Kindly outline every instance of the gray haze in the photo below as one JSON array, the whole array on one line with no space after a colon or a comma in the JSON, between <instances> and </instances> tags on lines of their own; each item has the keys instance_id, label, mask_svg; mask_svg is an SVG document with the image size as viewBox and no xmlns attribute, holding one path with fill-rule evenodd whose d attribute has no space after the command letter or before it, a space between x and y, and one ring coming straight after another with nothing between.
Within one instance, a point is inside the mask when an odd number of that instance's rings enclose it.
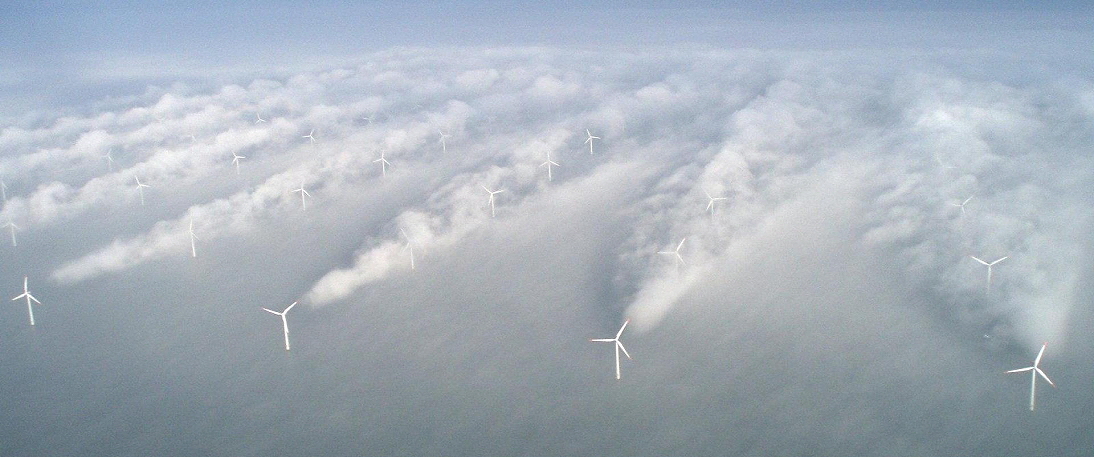
<instances>
[{"instance_id":1,"label":"gray haze","mask_svg":"<svg viewBox=\"0 0 1094 457\"><path fill-rule=\"evenodd\" d=\"M208 88L180 83L22 117L0 130L0 176L9 187L0 220L19 224L17 248L1 243L0 289L17 296L25 274L40 305L30 328L22 301L0 309L0 455L830 455L834 456L1087 455L1094 442L1091 312L1094 83L1068 63L985 50L883 51L772 51L685 47L595 51L554 48L399 48L368 54L350 64ZM1038 411L1028 412L1029 377L1002 371L1028 366L1044 341L1050 343L1041 366L1059 387L1038 386ZM614 380L611 347L587 339L610 337L628 317L621 381ZM279 320L259 308L279 309L301 300L288 317L293 350L283 348ZM985 289L986 270L968 256L998 259L990 291ZM681 267L664 254L684 238ZM493 219L483 186L500 190ZM542 164L548 152L559 164L549 182ZM192 217L198 242L192 259L187 228ZM133 176L149 184L141 207ZM296 189L302 185L312 195L303 211ZM380 149L392 164L381 178ZM598 137L589 153L585 129ZM721 199L710 215L707 194ZM244 156L237 176L232 153Z\"/></svg>"}]
</instances>

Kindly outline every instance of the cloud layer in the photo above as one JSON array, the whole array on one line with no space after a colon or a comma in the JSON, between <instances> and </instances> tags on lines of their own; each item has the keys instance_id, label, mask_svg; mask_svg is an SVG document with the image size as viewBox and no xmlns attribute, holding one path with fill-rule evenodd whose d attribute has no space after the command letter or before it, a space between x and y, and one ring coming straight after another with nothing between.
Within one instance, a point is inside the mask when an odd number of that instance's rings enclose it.
<instances>
[{"instance_id":1,"label":"cloud layer","mask_svg":"<svg viewBox=\"0 0 1094 457\"><path fill-rule=\"evenodd\" d=\"M1 218L18 224L29 246L58 245L44 260L55 290L95 288L90 282L172 277L260 277L274 301L303 300L312 319L294 334L306 359L318 356L322 340L339 359L373 369L395 364L388 381L412 383L397 396L443 398L441 381L422 381L436 368L461 391L485 383L503 399L522 398L541 420L500 405L501 417L473 408L468 414L507 444L505 420L548 429L591 411L577 404L608 394L611 403L592 416L623 415L631 426L654 425L649 450L722 448L686 411L715 415L699 398L722 399L741 419L718 418L718 427L741 428L734 441L743 454L801 454L811 447L857 455L946 455L946 445L990 453L991 443L965 443L955 434L934 435L914 425L937 415L944 424L961 424L969 414L945 410L956 396L960 411L979 409L999 395L1021 406L1020 393L993 388L1009 379L943 384L931 376L969 359L973 374L992 373L1026 361L1046 339L1067 358L1090 339L1073 331L1089 277L1091 160L1087 151L1094 136L1094 84L1061 70L1032 70L998 53L938 54L897 58L869 53L733 51L709 49L572 52L549 48L519 49L402 49L377 53L355 65L197 92L183 86L146 93L105 110L9 126L0 131L0 175L8 187ZM609 353L580 345L627 320L633 361L624 361L624 379L646 377L624 395L586 384L610 372ZM337 408L339 370L323 365L319 409L348 415L384 409L373 403ZM905 401L899 382L925 397L907 416L887 417L891 406ZM541 399L525 398L515 386L525 380L548 393ZM1000 259L988 288L985 268L970 257ZM786 434L775 441L744 422L763 423ZM993 419L986 436L1015 426L1009 419ZM416 351L385 342L414 334ZM397 419L387 418L379 435L398 436ZM189 221L194 221L198 258L190 260ZM869 437L887 433L898 443L884 449ZM425 406L407 408L407 423L418 424ZM970 66L1003 62L990 77ZM438 407L447 414L470 406L454 400ZM141 207L134 177L150 184ZM346 335L368 335L369 342L338 343ZM586 450L605 443L581 434ZM733 379L740 390L708 384ZM548 180L545 160L558 162ZM227 389L246 389L238 378ZM660 405L635 400L661 397Z\"/></svg>"}]
</instances>

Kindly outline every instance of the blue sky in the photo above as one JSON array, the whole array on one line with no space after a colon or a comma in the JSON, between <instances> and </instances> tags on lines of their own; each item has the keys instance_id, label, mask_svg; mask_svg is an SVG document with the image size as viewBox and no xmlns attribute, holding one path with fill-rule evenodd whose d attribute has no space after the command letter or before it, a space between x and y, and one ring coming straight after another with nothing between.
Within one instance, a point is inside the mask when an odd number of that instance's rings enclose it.
<instances>
[{"instance_id":1,"label":"blue sky","mask_svg":"<svg viewBox=\"0 0 1094 457\"><path fill-rule=\"evenodd\" d=\"M347 3L337 2L165 2L149 5L144 2L58 2L12 5L1 20L0 89L10 100L0 114L9 117L44 106L68 105L83 94L114 95L129 93L149 84L216 79L224 82L338 65L364 53L400 46L564 46L576 49L629 48L655 46L705 45L717 47L775 49L890 49L897 53L915 49L989 49L1063 61L1094 29L1089 7L1080 2L1007 2L983 8L980 2L835 2L743 2L726 6L719 2L692 2L681 8L674 2L533 2L378 2Z\"/></svg>"}]
</instances>

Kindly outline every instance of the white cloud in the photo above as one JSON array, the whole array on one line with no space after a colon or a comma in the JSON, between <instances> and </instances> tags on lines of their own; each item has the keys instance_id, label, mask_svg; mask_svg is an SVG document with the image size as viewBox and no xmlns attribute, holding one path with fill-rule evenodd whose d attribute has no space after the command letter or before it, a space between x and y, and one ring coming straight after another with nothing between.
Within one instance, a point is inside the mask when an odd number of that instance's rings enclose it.
<instances>
[{"instance_id":1,"label":"white cloud","mask_svg":"<svg viewBox=\"0 0 1094 457\"><path fill-rule=\"evenodd\" d=\"M957 320L975 328L1006 320L1028 341L1059 332L1068 315L1067 290L1075 287L1067 253L1078 248L1062 215L1073 217L1077 201L1059 195L1090 179L1079 155L1051 153L1053 141L1071 149L1070 137L1052 125L1089 117L1088 91L1067 92L1049 82L1024 86L961 76L903 62L868 75L860 70L885 62L875 55L831 60L706 50L626 55L626 65L603 66L601 53L566 54L540 49L486 53L453 49L443 59L425 50L388 51L353 66L225 87L207 94L183 86L118 111L66 117L34 127L7 127L0 135L0 144L25 153L6 157L0 164L13 189L2 215L35 230L100 211L134 205L133 174L154 185L153 207L176 188L218 182L186 211L158 212L165 221L128 240L121 240L60 266L53 275L66 283L129 267L183 250L186 238L178 233L190 215L200 215L208 239L246 235L297 206L297 195L287 192L303 182L315 198L308 212L352 211L344 194L366 186L395 186L417 197L393 200L383 233L367 234L346 266L332 265L305 295L315 305L346 299L364 285L410 271L399 228L406 230L422 255L440 256L494 222L524 218L528 200L549 198L567 187L593 178L601 163L633 163L643 171L625 179L633 199L620 210L634 229L616 249L616 281L640 330L654 328L697 284L717 276L708 267L773 223L790 223L772 217L810 192L834 192L816 183L838 183L843 197L855 200L853 229L862 249L897 258L908 270L907 279L964 308L980 307L976 267L964 261L970 252L1013 256L1000 270L996 303ZM687 236L687 267L675 274L655 252ZM497 197L498 220L491 219L484 186L507 189ZM231 154L247 155L241 166L248 176L232 186ZM561 165L549 184L540 165L548 150ZM375 160L382 148L391 165L389 180L381 182ZM104 175L103 153L114 148L118 171ZM583 143L585 128L602 138L592 156ZM964 216L948 203L975 195ZM728 198L718 202L713 218L706 209L708 194ZM1034 303L1043 319L1035 319L1018 301ZM448 132L448 155L440 153L439 132ZM299 137L314 127L318 141L314 146ZM255 125L256 111L269 121Z\"/></svg>"}]
</instances>

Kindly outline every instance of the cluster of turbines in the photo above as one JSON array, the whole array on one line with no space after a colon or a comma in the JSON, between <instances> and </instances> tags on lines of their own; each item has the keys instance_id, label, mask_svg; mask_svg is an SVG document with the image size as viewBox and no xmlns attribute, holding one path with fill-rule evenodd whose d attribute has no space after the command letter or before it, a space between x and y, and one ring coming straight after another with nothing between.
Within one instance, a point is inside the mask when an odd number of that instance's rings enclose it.
<instances>
[{"instance_id":1,"label":"cluster of turbines","mask_svg":"<svg viewBox=\"0 0 1094 457\"><path fill-rule=\"evenodd\" d=\"M1035 359L1032 366L1006 371L1005 373L1031 372L1030 411L1034 411L1036 386L1038 374L1052 386L1057 387L1039 366L1047 346L1047 342L1042 346ZM632 359L620 339L631 319L626 319L613 338L596 338L589 341L612 343L615 357L615 378L621 380L620 353ZM282 322L285 351L291 350L287 315L299 302L294 302L281 311L277 311L263 307L263 311L279 316ZM43 304L29 291L29 278L25 276L23 292L11 300L26 299L30 325L35 325L33 310L34 304ZM677 269L686 264L681 250L687 238L683 237L673 250L659 251L658 254L671 256ZM969 256L977 262L987 267L986 290L990 291L994 266L1009 257L1005 256L989 262L975 256ZM495 201L498 194L505 192L505 189L492 189L482 184L483 191L487 191L491 217L496 217ZM716 203L728 199L721 196L713 196L704 189L708 202L703 211L709 211L714 218ZM546 160L538 166L546 168L548 181L553 181L552 167L561 166L552 159L549 149L546 153ZM139 195L140 204L145 206L144 189L152 187L134 174L135 188ZM190 239L192 257L197 257L196 246L197 237L194 231L194 222L192 216L189 221L188 232ZM401 234L408 240L402 251L409 251L411 269L415 268L413 247L410 237L400 228ZM303 180L300 187L290 191L300 194L302 210L306 210L306 200L312 195L305 189ZM391 165L381 149L379 158L372 161L380 165L382 177L386 177L386 169ZM586 128L586 138L583 145L588 145L590 154L593 154L593 141L601 139ZM10 229L12 247L17 246L15 232L19 228L10 220L1 227ZM238 176L240 172L240 160L247 158L233 151L231 163L235 168ZM962 215L966 214L966 205L974 198L970 196L960 203L949 203L960 209ZM111 150L102 157L106 160L110 173L114 171L114 161ZM447 152L446 139L451 136L439 130L439 142L442 147L442 152ZM316 143L315 129L311 129L308 134L301 136L310 143ZM6 202L6 184L0 179L0 192ZM256 113L255 124L267 122L260 113ZM361 118L371 125L375 116ZM162 122L164 118L156 117Z\"/></svg>"}]
</instances>

